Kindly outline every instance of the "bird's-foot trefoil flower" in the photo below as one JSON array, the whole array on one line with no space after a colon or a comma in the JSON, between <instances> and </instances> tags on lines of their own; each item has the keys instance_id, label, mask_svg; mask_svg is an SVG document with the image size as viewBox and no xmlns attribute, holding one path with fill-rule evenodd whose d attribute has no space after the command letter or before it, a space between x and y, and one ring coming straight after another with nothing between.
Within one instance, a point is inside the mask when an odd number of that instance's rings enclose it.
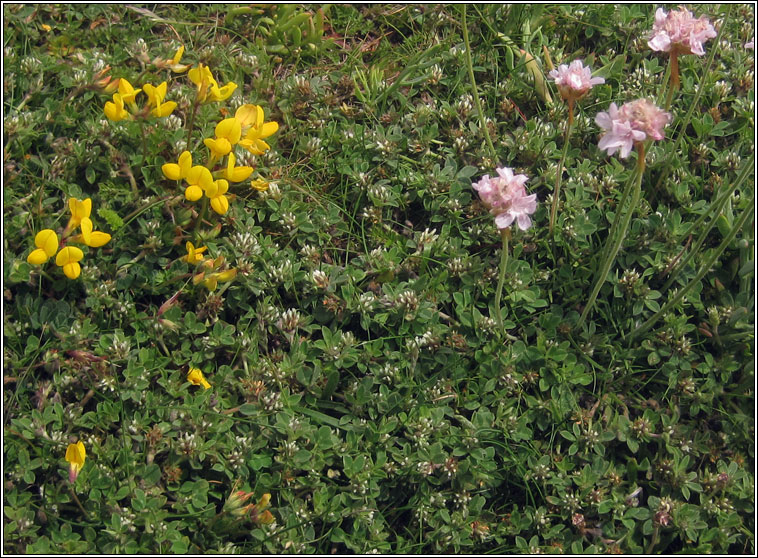
<instances>
[{"instance_id":1,"label":"bird's-foot trefoil flower","mask_svg":"<svg viewBox=\"0 0 758 558\"><path fill-rule=\"evenodd\" d=\"M235 118L227 118L218 123L215 129L215 138L208 138L204 140L204 144L209 148L214 157L219 158L225 156L231 152L233 146L237 144L241 138L241 123Z\"/></svg>"},{"instance_id":2,"label":"bird's-foot trefoil flower","mask_svg":"<svg viewBox=\"0 0 758 558\"><path fill-rule=\"evenodd\" d=\"M194 385L198 386L202 385L206 389L211 388L211 384L206 380L201 370L197 368L191 368L188 373L187 380Z\"/></svg>"},{"instance_id":3,"label":"bird's-foot trefoil flower","mask_svg":"<svg viewBox=\"0 0 758 558\"><path fill-rule=\"evenodd\" d=\"M69 444L66 452L65 459L69 464L69 482L74 483L84 465L86 458L86 452L85 447L82 441L79 441L75 444Z\"/></svg>"},{"instance_id":4,"label":"bird's-foot trefoil flower","mask_svg":"<svg viewBox=\"0 0 758 558\"><path fill-rule=\"evenodd\" d=\"M131 114L125 109L123 99L119 93L113 93L113 101L106 102L104 108L104 113L109 120L116 122L131 118Z\"/></svg>"},{"instance_id":5,"label":"bird's-foot trefoil flower","mask_svg":"<svg viewBox=\"0 0 758 558\"><path fill-rule=\"evenodd\" d=\"M59 244L59 240L57 235L52 229L44 229L36 234L34 242L37 248L30 253L27 257L27 262L34 265L40 265L45 263L56 254Z\"/></svg>"},{"instance_id":6,"label":"bird's-foot trefoil flower","mask_svg":"<svg viewBox=\"0 0 758 558\"><path fill-rule=\"evenodd\" d=\"M171 180L179 180L184 179L188 176L189 172L192 167L192 156L190 152L185 150L180 155L178 159L178 163L165 163L161 168L165 177Z\"/></svg>"},{"instance_id":7,"label":"bird's-foot trefoil flower","mask_svg":"<svg viewBox=\"0 0 758 558\"><path fill-rule=\"evenodd\" d=\"M264 122L264 112L261 106L246 104L238 108L235 114L235 118L241 123L244 136L238 143L254 155L262 155L271 147L263 140L276 132L279 126L276 121Z\"/></svg>"},{"instance_id":8,"label":"bird's-foot trefoil flower","mask_svg":"<svg viewBox=\"0 0 758 558\"><path fill-rule=\"evenodd\" d=\"M186 176L186 181L188 185L185 191L185 196L188 201L196 201L200 199L208 188L212 187L213 182L213 178L209 169L204 166L199 165L191 167Z\"/></svg>"},{"instance_id":9,"label":"bird's-foot trefoil flower","mask_svg":"<svg viewBox=\"0 0 758 558\"><path fill-rule=\"evenodd\" d=\"M81 249L74 246L66 246L59 251L56 257L56 265L63 268L63 271L66 276L72 280L78 278L81 272L81 267L78 262L82 260L84 255Z\"/></svg>"},{"instance_id":10,"label":"bird's-foot trefoil flower","mask_svg":"<svg viewBox=\"0 0 758 558\"><path fill-rule=\"evenodd\" d=\"M205 257L201 254L207 250L205 246L196 248L192 242L188 241L186 244L187 255L181 257L180 260L195 265L203 262Z\"/></svg>"},{"instance_id":11,"label":"bird's-foot trefoil flower","mask_svg":"<svg viewBox=\"0 0 758 558\"><path fill-rule=\"evenodd\" d=\"M143 90L148 97L149 106L153 107L151 114L157 117L165 117L170 115L178 104L174 101L164 102L163 101L167 92L167 82L164 81L156 87L148 83L143 86Z\"/></svg>"},{"instance_id":12,"label":"bird's-foot trefoil flower","mask_svg":"<svg viewBox=\"0 0 758 558\"><path fill-rule=\"evenodd\" d=\"M235 167L236 158L233 152L230 152L228 156L227 165L222 176L228 181L233 183L242 182L247 179L254 170L253 167L243 166Z\"/></svg>"},{"instance_id":13,"label":"bird's-foot trefoil flower","mask_svg":"<svg viewBox=\"0 0 758 558\"><path fill-rule=\"evenodd\" d=\"M227 180L223 179L219 179L214 181L211 186L207 188L206 195L210 200L210 205L215 212L221 215L225 214L228 210L229 206L229 201L225 194L228 190L229 184Z\"/></svg>"}]
</instances>

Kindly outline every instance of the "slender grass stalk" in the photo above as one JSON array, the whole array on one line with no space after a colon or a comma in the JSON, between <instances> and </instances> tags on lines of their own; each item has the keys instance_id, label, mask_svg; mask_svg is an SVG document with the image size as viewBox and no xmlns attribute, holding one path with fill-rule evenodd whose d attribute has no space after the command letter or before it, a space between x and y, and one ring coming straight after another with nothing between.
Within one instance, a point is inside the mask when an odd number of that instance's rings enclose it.
<instances>
[{"instance_id":1,"label":"slender grass stalk","mask_svg":"<svg viewBox=\"0 0 758 558\"><path fill-rule=\"evenodd\" d=\"M564 135L564 143L562 153L558 167L557 172L556 182L553 194L549 226L549 235L552 240L558 202L560 194L563 170L567 153L571 131L573 126L574 116L573 111L574 105L573 101L569 101L568 106L568 120L566 124Z\"/></svg>"},{"instance_id":2,"label":"slender grass stalk","mask_svg":"<svg viewBox=\"0 0 758 558\"><path fill-rule=\"evenodd\" d=\"M475 105L479 116L480 124L485 136L486 141L494 162L497 158L497 154L489 134L488 128L486 124L485 117L482 109L475 78L473 68L466 16L467 7L464 3L462 7L462 30L465 47L466 60L469 77L472 89L472 93Z\"/></svg>"},{"instance_id":3,"label":"slender grass stalk","mask_svg":"<svg viewBox=\"0 0 758 558\"><path fill-rule=\"evenodd\" d=\"M631 333L628 339L629 344L640 335L646 332L664 314L681 301L685 296L706 274L716 262L724 251L734 239L749 217L753 216L753 206L755 199L755 195L753 194L750 201L730 231L719 246L714 250L710 256L703 264L697 275L657 312L645 322Z\"/></svg>"},{"instance_id":4,"label":"slender grass stalk","mask_svg":"<svg viewBox=\"0 0 758 558\"><path fill-rule=\"evenodd\" d=\"M645 163L645 143L637 143L638 156L635 180L630 184L633 184L631 199L620 225L618 232L613 236L609 236L607 246L593 290L576 326L578 328L583 324L587 316L593 307L600 290L605 281L623 241L640 198L642 177L644 173ZM619 216L624 206L619 205L617 215Z\"/></svg>"},{"instance_id":5,"label":"slender grass stalk","mask_svg":"<svg viewBox=\"0 0 758 558\"><path fill-rule=\"evenodd\" d=\"M712 204L708 211L699 217L698 220L691 224L682 236L684 238L688 237L692 231L701 230L699 237L691 247L689 253L685 259L681 261L671 270L669 278L660 291L664 291L669 288L676 278L674 271L683 270L695 256L698 252L700 247L715 224L724 206L731 197L734 191L740 186L754 166L754 154L748 163L744 165L742 170L732 185L722 192ZM712 219L706 227L701 229L706 218L712 215Z\"/></svg>"},{"instance_id":6,"label":"slender grass stalk","mask_svg":"<svg viewBox=\"0 0 758 558\"><path fill-rule=\"evenodd\" d=\"M501 229L502 249L500 264L499 277L495 298L495 310L496 318L500 331L504 332L503 322L501 308L501 303L502 293L506 272L509 250L510 228Z\"/></svg>"}]
</instances>

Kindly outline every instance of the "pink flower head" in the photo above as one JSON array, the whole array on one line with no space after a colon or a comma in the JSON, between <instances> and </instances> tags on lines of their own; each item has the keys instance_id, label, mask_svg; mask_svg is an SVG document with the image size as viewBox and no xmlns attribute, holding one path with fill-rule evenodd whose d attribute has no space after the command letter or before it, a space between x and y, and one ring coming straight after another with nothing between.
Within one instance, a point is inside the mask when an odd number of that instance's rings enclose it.
<instances>
[{"instance_id":1,"label":"pink flower head","mask_svg":"<svg viewBox=\"0 0 758 558\"><path fill-rule=\"evenodd\" d=\"M750 38L752 39L744 44L744 48L754 49L754 38Z\"/></svg>"},{"instance_id":2,"label":"pink flower head","mask_svg":"<svg viewBox=\"0 0 758 558\"><path fill-rule=\"evenodd\" d=\"M590 68L583 66L582 60L575 60L570 65L562 64L556 69L549 72L548 76L554 80L562 97L566 100L575 100L582 97L595 85L604 83L604 78L600 77L592 77Z\"/></svg>"},{"instance_id":3,"label":"pink flower head","mask_svg":"<svg viewBox=\"0 0 758 558\"><path fill-rule=\"evenodd\" d=\"M499 176L492 178L487 174L478 182L473 183L472 187L478 192L484 204L488 206L495 219L496 226L500 229L508 228L515 220L521 230L526 230L531 227L532 222L529 216L536 211L536 194L527 195L524 184L528 180L527 176L522 174L514 175L512 169L505 167L496 169Z\"/></svg>"},{"instance_id":4,"label":"pink flower head","mask_svg":"<svg viewBox=\"0 0 758 558\"><path fill-rule=\"evenodd\" d=\"M704 55L703 43L707 40L717 36L716 30L705 16L695 19L692 13L683 6L677 10L673 10L667 13L661 8L657 9L651 37L648 42L648 46L655 51L670 52L674 54L695 54L699 56Z\"/></svg>"},{"instance_id":5,"label":"pink flower head","mask_svg":"<svg viewBox=\"0 0 758 558\"><path fill-rule=\"evenodd\" d=\"M671 115L659 108L653 103L644 98L624 104L619 110L615 103L611 103L608 112L601 112L596 115L595 121L597 125L606 131L598 143L599 148L607 151L608 155L612 155L619 149L621 158L626 158L630 153L635 143L643 141L647 139L660 140L664 138L663 129L671 120Z\"/></svg>"}]
</instances>

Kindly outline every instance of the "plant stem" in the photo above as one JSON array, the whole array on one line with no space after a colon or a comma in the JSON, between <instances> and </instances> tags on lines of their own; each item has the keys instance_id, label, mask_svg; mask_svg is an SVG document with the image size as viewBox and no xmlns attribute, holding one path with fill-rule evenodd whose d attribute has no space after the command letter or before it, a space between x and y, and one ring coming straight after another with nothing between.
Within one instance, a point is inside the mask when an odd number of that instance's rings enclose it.
<instances>
[{"instance_id":1,"label":"plant stem","mask_svg":"<svg viewBox=\"0 0 758 558\"><path fill-rule=\"evenodd\" d=\"M199 232L200 226L205 217L207 210L209 197L203 195L201 209L196 222L193 235L193 240L197 243L199 239Z\"/></svg>"},{"instance_id":2,"label":"plant stem","mask_svg":"<svg viewBox=\"0 0 758 558\"><path fill-rule=\"evenodd\" d=\"M562 153L558 167L557 172L556 182L553 194L553 198L550 217L549 228L549 235L552 240L558 202L560 194L560 190L562 179L562 174L568 148L570 135L574 118L573 113L574 103L570 100L568 104L569 117L565 127L564 142Z\"/></svg>"},{"instance_id":3,"label":"plant stem","mask_svg":"<svg viewBox=\"0 0 758 558\"><path fill-rule=\"evenodd\" d=\"M503 289L509 252L509 248L510 228L501 229L502 249L499 276L495 299L495 311L497 323L500 330L505 334L502 317L501 306L502 291Z\"/></svg>"},{"instance_id":4,"label":"plant stem","mask_svg":"<svg viewBox=\"0 0 758 558\"><path fill-rule=\"evenodd\" d=\"M190 115L190 118L187 125L187 130L186 149L189 150L191 149L190 144L192 136L196 114L198 107L200 103L197 96L193 103Z\"/></svg>"},{"instance_id":5,"label":"plant stem","mask_svg":"<svg viewBox=\"0 0 758 558\"><path fill-rule=\"evenodd\" d=\"M479 116L480 124L485 136L486 141L494 162L497 160L497 154L489 134L481 104L474 74L467 26L466 13L466 7L465 3L462 7L462 29L465 48L466 60L470 82L471 82L473 99Z\"/></svg>"},{"instance_id":6,"label":"plant stem","mask_svg":"<svg viewBox=\"0 0 758 558\"><path fill-rule=\"evenodd\" d=\"M607 248L604 252L602 263L593 290L576 326L578 328L583 324L590 311L593 307L599 292L614 262L630 224L633 215L640 198L642 177L644 173L645 163L645 144L641 142L637 144L638 155L636 174L632 190L631 199L626 212L620 223L619 231L613 236L609 236ZM617 218L623 208L621 203L618 208Z\"/></svg>"},{"instance_id":7,"label":"plant stem","mask_svg":"<svg viewBox=\"0 0 758 558\"><path fill-rule=\"evenodd\" d=\"M73 486L69 485L69 490L74 500L85 518L89 520L89 516L85 509L84 509L73 488Z\"/></svg>"},{"instance_id":8,"label":"plant stem","mask_svg":"<svg viewBox=\"0 0 758 558\"><path fill-rule=\"evenodd\" d=\"M675 51L671 51L669 63L670 69L670 83L666 95L665 108L664 110L668 111L671 105L673 94L679 89L680 85L678 55Z\"/></svg>"},{"instance_id":9,"label":"plant stem","mask_svg":"<svg viewBox=\"0 0 758 558\"><path fill-rule=\"evenodd\" d=\"M676 277L673 272L679 269L685 269L687 265L694 257L710 231L715 224L725 204L731 197L733 193L742 183L751 170L754 168L754 154L748 163L744 165L742 170L732 185L725 190L714 200L709 209L694 222L681 237L686 238L694 231L701 230L701 234L691 248L686 258L673 268L670 272L670 277L661 289L661 291L667 290L671 285ZM702 224L709 215L713 215L711 222L703 230Z\"/></svg>"},{"instance_id":10,"label":"plant stem","mask_svg":"<svg viewBox=\"0 0 758 558\"><path fill-rule=\"evenodd\" d=\"M753 193L750 201L728 234L710 256L703 264L697 275L657 312L649 319L631 333L629 337L630 343L641 334L645 332L665 313L681 301L684 297L707 273L736 236L747 220L753 213L753 207L755 196Z\"/></svg>"}]
</instances>

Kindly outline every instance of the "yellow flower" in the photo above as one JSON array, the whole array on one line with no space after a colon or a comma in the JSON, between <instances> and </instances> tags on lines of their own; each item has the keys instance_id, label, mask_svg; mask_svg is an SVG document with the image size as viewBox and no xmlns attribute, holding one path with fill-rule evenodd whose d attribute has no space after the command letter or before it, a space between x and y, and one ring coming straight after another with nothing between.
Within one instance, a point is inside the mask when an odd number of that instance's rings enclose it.
<instances>
[{"instance_id":1,"label":"yellow flower","mask_svg":"<svg viewBox=\"0 0 758 558\"><path fill-rule=\"evenodd\" d=\"M203 374L201 370L196 368L191 368L188 373L187 380L194 385L202 385L205 389L209 389L211 386L209 382L205 379Z\"/></svg>"},{"instance_id":2,"label":"yellow flower","mask_svg":"<svg viewBox=\"0 0 758 558\"><path fill-rule=\"evenodd\" d=\"M199 165L191 167L187 174L186 179L188 186L185 190L185 196L188 201L196 201L200 199L205 191L213 185L213 178L209 169Z\"/></svg>"},{"instance_id":3,"label":"yellow flower","mask_svg":"<svg viewBox=\"0 0 758 558\"><path fill-rule=\"evenodd\" d=\"M57 235L52 229L44 229L36 234L34 243L38 247L30 253L27 258L28 263L36 265L40 265L46 262L56 254L59 244L59 240Z\"/></svg>"},{"instance_id":4,"label":"yellow flower","mask_svg":"<svg viewBox=\"0 0 758 558\"><path fill-rule=\"evenodd\" d=\"M96 248L101 247L108 243L111 239L111 235L100 231L93 231L93 225L90 219L84 219L81 224L81 234L76 236L72 240L77 242L81 242L90 247Z\"/></svg>"},{"instance_id":5,"label":"yellow flower","mask_svg":"<svg viewBox=\"0 0 758 558\"><path fill-rule=\"evenodd\" d=\"M84 222L89 222L90 227L92 224L90 218L92 203L90 197L82 201L75 198L69 198L69 207L72 215L66 228L70 230L74 229Z\"/></svg>"},{"instance_id":6,"label":"yellow flower","mask_svg":"<svg viewBox=\"0 0 758 558\"><path fill-rule=\"evenodd\" d=\"M209 291L215 291L218 283L228 282L233 280L236 276L238 269L234 268L221 272L217 272L205 274L205 272L201 272L193 277L193 283L196 284L202 283Z\"/></svg>"},{"instance_id":7,"label":"yellow flower","mask_svg":"<svg viewBox=\"0 0 758 558\"><path fill-rule=\"evenodd\" d=\"M143 88L148 98L149 105L155 108L150 113L157 117L165 117L170 115L176 107L178 103L171 101L164 103L163 100L165 97L167 90L167 83L165 81L156 87L150 84L145 84Z\"/></svg>"},{"instance_id":8,"label":"yellow flower","mask_svg":"<svg viewBox=\"0 0 758 558\"><path fill-rule=\"evenodd\" d=\"M188 241L186 244L187 255L180 258L183 261L193 264L197 264L203 262L205 256L202 256L202 252L204 252L208 249L205 246L197 248L194 247L193 243Z\"/></svg>"},{"instance_id":9,"label":"yellow flower","mask_svg":"<svg viewBox=\"0 0 758 558\"><path fill-rule=\"evenodd\" d=\"M74 483L78 475L84 465L86 457L86 451L82 441L79 441L75 444L69 444L66 452L65 459L69 464L69 482Z\"/></svg>"},{"instance_id":10,"label":"yellow flower","mask_svg":"<svg viewBox=\"0 0 758 558\"><path fill-rule=\"evenodd\" d=\"M107 118L115 122L130 118L130 114L124 107L124 102L122 96L118 93L113 93L113 102L106 102L104 108L104 112Z\"/></svg>"},{"instance_id":11,"label":"yellow flower","mask_svg":"<svg viewBox=\"0 0 758 558\"><path fill-rule=\"evenodd\" d=\"M189 79L197 86L197 98L199 102L205 102L209 88L214 84L217 88L217 83L208 67L201 63L197 66L189 70L188 75Z\"/></svg>"},{"instance_id":12,"label":"yellow flower","mask_svg":"<svg viewBox=\"0 0 758 558\"><path fill-rule=\"evenodd\" d=\"M241 123L243 128L246 129L245 136L238 143L254 155L262 155L271 147L263 140L276 132L279 126L277 122L273 121L269 122L264 122L264 112L261 106L247 104L242 106L236 111L235 116Z\"/></svg>"},{"instance_id":13,"label":"yellow flower","mask_svg":"<svg viewBox=\"0 0 758 558\"><path fill-rule=\"evenodd\" d=\"M71 279L76 279L80 275L81 269L79 262L84 257L82 250L73 246L66 246L56 255L56 265L63 268L63 271L66 276Z\"/></svg>"},{"instance_id":14,"label":"yellow flower","mask_svg":"<svg viewBox=\"0 0 758 558\"><path fill-rule=\"evenodd\" d=\"M197 87L197 97L198 101L203 103L207 102L222 101L230 97L237 87L236 83L228 82L224 87L219 87L209 68L202 63L188 71L188 77Z\"/></svg>"},{"instance_id":15,"label":"yellow flower","mask_svg":"<svg viewBox=\"0 0 758 558\"><path fill-rule=\"evenodd\" d=\"M254 189L258 191L264 191L268 190L269 186L269 182L259 178L254 180L252 180L250 186Z\"/></svg>"},{"instance_id":16,"label":"yellow flower","mask_svg":"<svg viewBox=\"0 0 758 558\"><path fill-rule=\"evenodd\" d=\"M121 100L130 105L134 105L137 98L137 94L143 89L135 89L126 79L122 78L118 80L118 91L121 96Z\"/></svg>"},{"instance_id":17,"label":"yellow flower","mask_svg":"<svg viewBox=\"0 0 758 558\"><path fill-rule=\"evenodd\" d=\"M208 138L204 140L205 145L209 148L214 156L220 158L230 153L233 145L235 145L240 141L241 135L241 123L235 118L227 118L218 123L215 128L215 139Z\"/></svg>"},{"instance_id":18,"label":"yellow flower","mask_svg":"<svg viewBox=\"0 0 758 558\"><path fill-rule=\"evenodd\" d=\"M227 84L220 88L216 85L211 86L208 98L209 101L223 101L229 98L237 88L237 84L233 82L228 82Z\"/></svg>"},{"instance_id":19,"label":"yellow flower","mask_svg":"<svg viewBox=\"0 0 758 558\"><path fill-rule=\"evenodd\" d=\"M192 167L192 157L190 152L185 150L180 155L178 159L178 164L174 163L167 163L162 166L162 171L165 177L171 180L180 180L187 177L189 172Z\"/></svg>"},{"instance_id":20,"label":"yellow flower","mask_svg":"<svg viewBox=\"0 0 758 558\"><path fill-rule=\"evenodd\" d=\"M254 169L252 167L246 166L235 167L236 158L233 152L230 152L228 157L227 166L224 172L224 178L231 182L241 182L248 178Z\"/></svg>"},{"instance_id":21,"label":"yellow flower","mask_svg":"<svg viewBox=\"0 0 758 558\"><path fill-rule=\"evenodd\" d=\"M223 215L228 211L229 205L228 199L226 198L225 194L228 190L228 181L224 179L218 179L212 183L212 185L206 190L206 194L210 200L210 205L216 213Z\"/></svg>"},{"instance_id":22,"label":"yellow flower","mask_svg":"<svg viewBox=\"0 0 758 558\"><path fill-rule=\"evenodd\" d=\"M188 70L191 65L186 65L179 64L185 50L185 48L182 44L177 50L174 56L171 60L169 66L172 71L176 73L182 73Z\"/></svg>"}]
</instances>

